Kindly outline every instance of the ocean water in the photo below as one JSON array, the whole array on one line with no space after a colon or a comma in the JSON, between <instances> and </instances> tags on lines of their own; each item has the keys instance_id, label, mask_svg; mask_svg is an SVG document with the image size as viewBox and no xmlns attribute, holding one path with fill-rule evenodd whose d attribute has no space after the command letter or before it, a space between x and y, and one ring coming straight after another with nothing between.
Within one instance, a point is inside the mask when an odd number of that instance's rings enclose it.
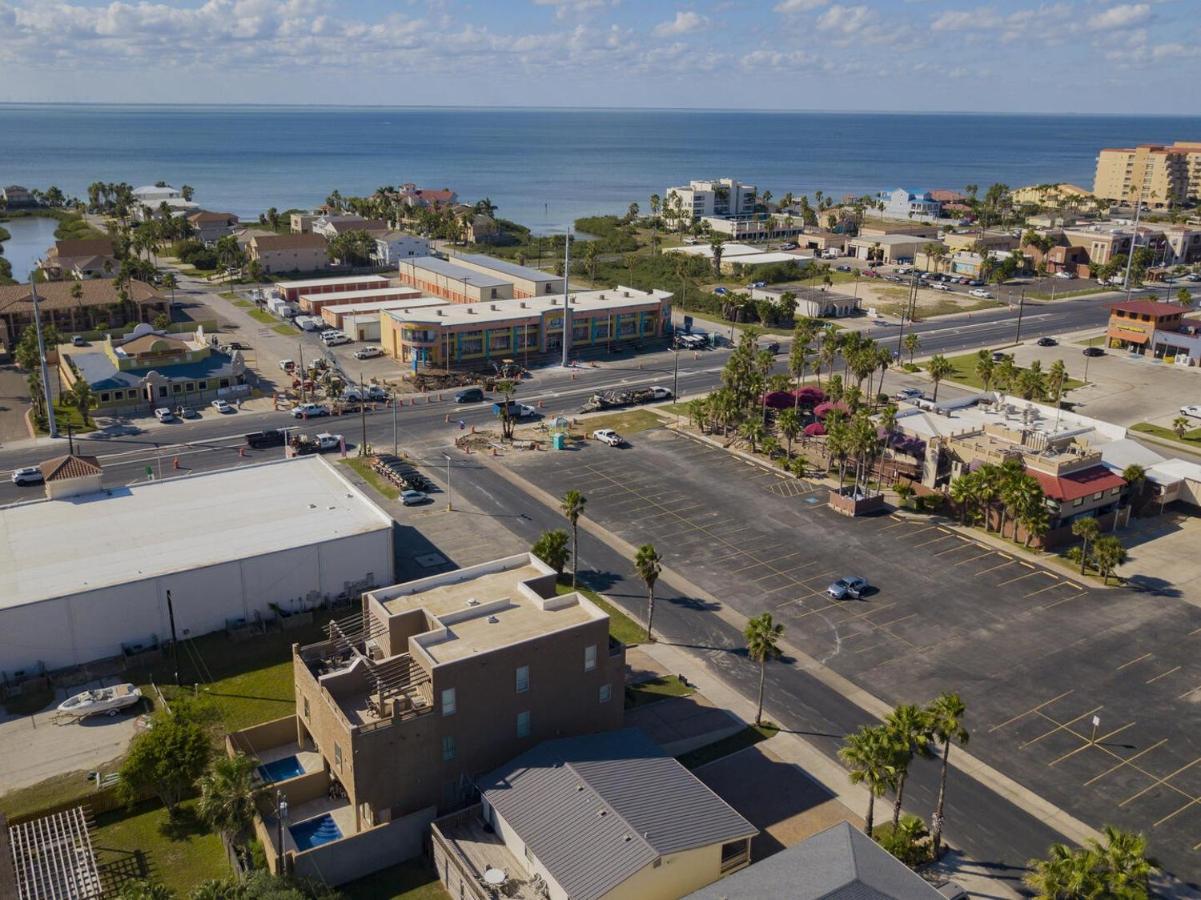
<instances>
[{"instance_id":1,"label":"ocean water","mask_svg":"<svg viewBox=\"0 0 1201 900\"><path fill-rule=\"evenodd\" d=\"M311 207L337 187L344 195L369 193L380 185L413 182L426 187L453 187L464 201L490 197L503 216L543 231L560 226L585 213L622 212L634 200L646 211L649 195L692 178L733 176L779 195L786 193L863 194L903 186L919 190L1001 182L1014 186L1063 180L1091 187L1097 150L1104 146L1201 138L1201 118L1166 117L612 110L50 105L0 105L0 181L44 188L52 184L81 197L92 180L126 181L136 186L161 180L196 187L196 201L211 209L253 216L269 207Z\"/></svg>"}]
</instances>

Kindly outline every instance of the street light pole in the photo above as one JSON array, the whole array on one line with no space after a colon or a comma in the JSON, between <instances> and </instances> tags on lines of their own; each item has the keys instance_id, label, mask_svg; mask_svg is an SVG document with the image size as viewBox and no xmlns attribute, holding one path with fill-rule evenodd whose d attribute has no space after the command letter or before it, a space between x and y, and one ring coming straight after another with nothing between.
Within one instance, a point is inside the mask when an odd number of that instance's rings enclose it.
<instances>
[{"instance_id":1,"label":"street light pole","mask_svg":"<svg viewBox=\"0 0 1201 900\"><path fill-rule=\"evenodd\" d=\"M172 641L172 646L174 673L175 685L180 686L179 660L178 651L178 644L171 590L166 590L166 597Z\"/></svg>"},{"instance_id":2,"label":"street light pole","mask_svg":"<svg viewBox=\"0 0 1201 900\"><path fill-rule=\"evenodd\" d=\"M570 340L571 334L569 288L570 266L571 228L569 224L565 234L564 275L563 329L562 336L562 354L561 365L566 368L569 364Z\"/></svg>"},{"instance_id":3,"label":"street light pole","mask_svg":"<svg viewBox=\"0 0 1201 900\"><path fill-rule=\"evenodd\" d=\"M45 347L40 319L39 299L37 293L35 272L30 272L30 278L31 298L33 307L36 335L37 336L40 371L45 402L48 432L51 438L58 438L57 425L48 373Z\"/></svg>"},{"instance_id":4,"label":"street light pole","mask_svg":"<svg viewBox=\"0 0 1201 900\"><path fill-rule=\"evenodd\" d=\"M288 811L286 796L282 791L277 791L276 797L277 829L278 850L277 859L277 875L283 876L286 856L284 846L284 827Z\"/></svg>"},{"instance_id":5,"label":"street light pole","mask_svg":"<svg viewBox=\"0 0 1201 900\"><path fill-rule=\"evenodd\" d=\"M443 452L443 455L447 463L447 490L448 496L447 511L453 511L453 492L451 478L451 456Z\"/></svg>"},{"instance_id":6,"label":"street light pole","mask_svg":"<svg viewBox=\"0 0 1201 900\"><path fill-rule=\"evenodd\" d=\"M1020 343L1020 335L1024 304L1024 287L1020 293L1019 302L1019 306L1017 322L1016 326L1015 343Z\"/></svg>"},{"instance_id":7,"label":"street light pole","mask_svg":"<svg viewBox=\"0 0 1201 900\"><path fill-rule=\"evenodd\" d=\"M676 407L677 411L677 427L680 421L679 405L678 382L679 345L675 347L674 359L673 382L673 394L672 392L673 403Z\"/></svg>"},{"instance_id":8,"label":"street light pole","mask_svg":"<svg viewBox=\"0 0 1201 900\"><path fill-rule=\"evenodd\" d=\"M394 392L391 398L393 426L393 455L398 457L398 427L397 398Z\"/></svg>"}]
</instances>

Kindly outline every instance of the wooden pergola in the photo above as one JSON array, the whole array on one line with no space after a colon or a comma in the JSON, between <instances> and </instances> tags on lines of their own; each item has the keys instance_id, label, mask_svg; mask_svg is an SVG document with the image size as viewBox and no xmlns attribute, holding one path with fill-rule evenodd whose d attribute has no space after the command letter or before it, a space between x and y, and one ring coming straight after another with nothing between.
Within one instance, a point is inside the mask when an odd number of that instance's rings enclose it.
<instances>
[{"instance_id":1,"label":"wooden pergola","mask_svg":"<svg viewBox=\"0 0 1201 900\"><path fill-rule=\"evenodd\" d=\"M17 899L24 900L88 900L103 897L101 881L91 841L87 813L80 806L8 827L8 834L16 877Z\"/></svg>"}]
</instances>

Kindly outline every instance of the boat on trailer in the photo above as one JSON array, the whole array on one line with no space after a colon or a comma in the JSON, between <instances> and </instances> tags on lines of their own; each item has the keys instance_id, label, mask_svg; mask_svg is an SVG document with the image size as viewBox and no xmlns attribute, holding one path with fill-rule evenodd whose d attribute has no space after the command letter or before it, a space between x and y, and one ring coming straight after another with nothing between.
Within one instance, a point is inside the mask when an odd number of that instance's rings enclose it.
<instances>
[{"instance_id":1,"label":"boat on trailer","mask_svg":"<svg viewBox=\"0 0 1201 900\"><path fill-rule=\"evenodd\" d=\"M114 717L120 710L138 704L143 696L140 688L130 683L125 683L81 692L68 698L57 707L58 712L82 718L102 713Z\"/></svg>"}]
</instances>

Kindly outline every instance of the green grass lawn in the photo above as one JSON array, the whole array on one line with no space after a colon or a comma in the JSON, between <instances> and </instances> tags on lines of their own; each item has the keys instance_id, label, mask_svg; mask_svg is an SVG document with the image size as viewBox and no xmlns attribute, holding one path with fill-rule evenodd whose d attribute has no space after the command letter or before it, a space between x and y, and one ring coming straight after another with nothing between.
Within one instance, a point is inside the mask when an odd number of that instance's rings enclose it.
<instances>
[{"instance_id":1,"label":"green grass lawn","mask_svg":"<svg viewBox=\"0 0 1201 900\"><path fill-rule=\"evenodd\" d=\"M1160 426L1145 422L1141 422L1132 426L1132 430L1186 445L1193 446L1201 445L1201 427L1187 430L1181 438L1171 428Z\"/></svg>"},{"instance_id":2,"label":"green grass lawn","mask_svg":"<svg viewBox=\"0 0 1201 900\"><path fill-rule=\"evenodd\" d=\"M589 436L594 431L605 428L612 429L623 435L631 434L662 426L663 421L657 414L645 409L631 409L598 416L580 421Z\"/></svg>"},{"instance_id":3,"label":"green grass lawn","mask_svg":"<svg viewBox=\"0 0 1201 900\"><path fill-rule=\"evenodd\" d=\"M194 814L194 801L185 801L174 822L170 820L164 807L156 801L147 801L128 810L122 809L98 815L92 838L99 865L112 864L115 868L138 853L143 854L148 866L150 878L177 892L178 896L186 896L188 891L204 880L224 877L230 873L220 837L208 829Z\"/></svg>"},{"instance_id":4,"label":"green grass lawn","mask_svg":"<svg viewBox=\"0 0 1201 900\"><path fill-rule=\"evenodd\" d=\"M272 326L271 330L279 334L286 336L295 336L297 332L294 326L289 325L285 323L281 323Z\"/></svg>"},{"instance_id":5,"label":"green grass lawn","mask_svg":"<svg viewBox=\"0 0 1201 900\"><path fill-rule=\"evenodd\" d=\"M375 472L369 459L360 457L348 457L339 461L340 463L348 466L370 484L372 488L388 499L394 500L399 497L401 489L390 481Z\"/></svg>"},{"instance_id":6,"label":"green grass lawn","mask_svg":"<svg viewBox=\"0 0 1201 900\"><path fill-rule=\"evenodd\" d=\"M247 314L257 321L263 324L270 325L279 324L279 320L266 311L255 308L247 310Z\"/></svg>"},{"instance_id":7,"label":"green grass lawn","mask_svg":"<svg viewBox=\"0 0 1201 900\"><path fill-rule=\"evenodd\" d=\"M1068 299L1087 296L1095 294L1113 291L1113 287L1092 287L1083 289L1064 291L1056 291L1053 298L1051 292L1034 292L1027 294L1028 299L1043 300L1049 300L1053 299L1057 300Z\"/></svg>"},{"instance_id":8,"label":"green grass lawn","mask_svg":"<svg viewBox=\"0 0 1201 900\"><path fill-rule=\"evenodd\" d=\"M655 702L671 697L686 697L695 693L695 688L684 684L675 674L664 677L658 677L632 685L628 685L625 689L625 708L629 709Z\"/></svg>"},{"instance_id":9,"label":"green grass lawn","mask_svg":"<svg viewBox=\"0 0 1201 900\"><path fill-rule=\"evenodd\" d=\"M948 357L947 358L954 368L954 373L946 380L983 390L984 384L978 376L975 371L979 356L975 352ZM1070 377L1065 380L1064 392L1084 386L1084 382ZM1016 367L1019 374L1024 370L1020 367ZM1044 369L1044 373L1048 370Z\"/></svg>"},{"instance_id":10,"label":"green grass lawn","mask_svg":"<svg viewBox=\"0 0 1201 900\"><path fill-rule=\"evenodd\" d=\"M748 725L742 730L716 742L685 753L676 758L687 769L694 769L766 740L778 733L778 727L769 723L760 726Z\"/></svg>"},{"instance_id":11,"label":"green grass lawn","mask_svg":"<svg viewBox=\"0 0 1201 900\"><path fill-rule=\"evenodd\" d=\"M85 771L74 771L60 774L31 786L12 791L0 797L0 811L10 818L29 814L70 802L85 800L96 791L94 782L89 781ZM111 771L111 767L100 767L107 771Z\"/></svg>"},{"instance_id":12,"label":"green grass lawn","mask_svg":"<svg viewBox=\"0 0 1201 900\"><path fill-rule=\"evenodd\" d=\"M627 647L636 645L644 641L646 634L644 626L640 625L618 608L590 588L581 585L576 589L603 610L609 617L609 632L612 637L624 643ZM571 593L570 576L567 576L567 583L560 582L555 586L559 595Z\"/></svg>"},{"instance_id":13,"label":"green grass lawn","mask_svg":"<svg viewBox=\"0 0 1201 900\"><path fill-rule=\"evenodd\" d=\"M1084 340L1074 341L1075 345L1084 347L1099 346L1105 347L1108 343L1108 337L1104 334Z\"/></svg>"},{"instance_id":14,"label":"green grass lawn","mask_svg":"<svg viewBox=\"0 0 1201 900\"><path fill-rule=\"evenodd\" d=\"M435 871L419 858L392 866L365 878L343 885L339 889L347 900L450 900L449 896L442 887Z\"/></svg>"},{"instance_id":15,"label":"green grass lawn","mask_svg":"<svg viewBox=\"0 0 1201 900\"><path fill-rule=\"evenodd\" d=\"M941 297L931 302L922 302L916 309L916 322L935 317L960 313L964 313L999 307L1004 305L1001 301L976 298L974 302L964 305L949 298ZM886 295L901 302L878 304L874 305L877 312L884 315L900 316L906 305L908 291L896 287L883 290Z\"/></svg>"}]
</instances>

